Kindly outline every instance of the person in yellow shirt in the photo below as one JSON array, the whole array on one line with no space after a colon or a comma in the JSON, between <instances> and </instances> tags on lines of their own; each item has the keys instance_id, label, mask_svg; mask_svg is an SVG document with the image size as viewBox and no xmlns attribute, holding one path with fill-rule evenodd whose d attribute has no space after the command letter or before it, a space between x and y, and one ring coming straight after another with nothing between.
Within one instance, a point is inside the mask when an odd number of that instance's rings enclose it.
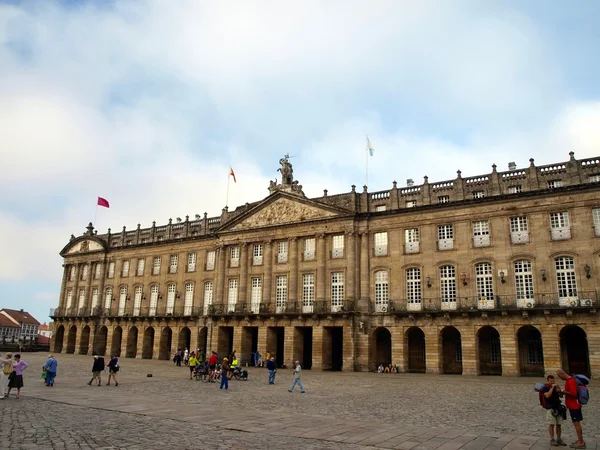
<instances>
[{"instance_id":1,"label":"person in yellow shirt","mask_svg":"<svg viewBox=\"0 0 600 450\"><path fill-rule=\"evenodd\" d=\"M191 380L192 380L195 368L198 362L196 356L194 352L192 352L189 357L190 381Z\"/></svg>"}]
</instances>

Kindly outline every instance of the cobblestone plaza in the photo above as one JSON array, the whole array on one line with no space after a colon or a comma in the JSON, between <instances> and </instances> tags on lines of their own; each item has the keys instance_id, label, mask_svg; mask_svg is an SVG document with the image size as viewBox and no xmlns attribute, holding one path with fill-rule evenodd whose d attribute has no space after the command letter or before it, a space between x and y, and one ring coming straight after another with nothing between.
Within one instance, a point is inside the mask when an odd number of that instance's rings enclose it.
<instances>
[{"instance_id":1,"label":"cobblestone plaza","mask_svg":"<svg viewBox=\"0 0 600 450\"><path fill-rule=\"evenodd\" d=\"M23 359L31 365L25 373L25 387L20 400L11 399L0 402L2 421L0 436L1 448L14 449L82 449L245 448L367 449L372 448L428 449L548 449L549 445L546 435L545 415L533 390L534 378L399 374L305 371L303 377L307 394L290 394L287 390L292 379L291 370L278 370L275 386L268 386L265 369L250 369L249 381L230 381L230 391L220 391L217 385L188 380L188 369L166 361L123 359L118 387L88 386L92 357L76 355L58 355L58 376L54 388L47 388L40 379L38 370L46 359L46 354L25 354ZM600 390L591 386L591 403L584 408L584 433L588 448L595 449L600 432L598 419ZM569 420L565 424L563 434L568 443L575 439L572 425Z\"/></svg>"}]
</instances>

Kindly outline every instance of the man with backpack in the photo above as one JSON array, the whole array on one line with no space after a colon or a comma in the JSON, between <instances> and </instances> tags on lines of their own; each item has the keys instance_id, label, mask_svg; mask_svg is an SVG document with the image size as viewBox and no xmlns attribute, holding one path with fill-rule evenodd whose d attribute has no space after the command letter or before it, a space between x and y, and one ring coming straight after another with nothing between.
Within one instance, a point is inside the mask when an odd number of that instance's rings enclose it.
<instances>
[{"instance_id":1,"label":"man with backpack","mask_svg":"<svg viewBox=\"0 0 600 450\"><path fill-rule=\"evenodd\" d=\"M566 409L561 403L560 397L563 397L562 389L556 384L554 375L548 375L546 379L548 381L543 386L539 392L541 405L547 410L546 417L548 425L548 430L551 441L551 446L566 446L567 444L563 441L561 436L562 432L561 427L563 420L566 419ZM556 440L554 433L556 427Z\"/></svg>"},{"instance_id":2,"label":"man with backpack","mask_svg":"<svg viewBox=\"0 0 600 450\"><path fill-rule=\"evenodd\" d=\"M581 421L583 420L581 405L587 403L587 386L582 383L586 380L580 380L579 377L586 378L579 375L575 377L571 376L563 369L559 369L557 372L558 377L565 382L563 393L564 393L566 406L569 412L574 425L578 440L570 445L571 448L581 449L585 449L586 445L583 437ZM585 390L585 394L584 394L579 390Z\"/></svg>"}]
</instances>

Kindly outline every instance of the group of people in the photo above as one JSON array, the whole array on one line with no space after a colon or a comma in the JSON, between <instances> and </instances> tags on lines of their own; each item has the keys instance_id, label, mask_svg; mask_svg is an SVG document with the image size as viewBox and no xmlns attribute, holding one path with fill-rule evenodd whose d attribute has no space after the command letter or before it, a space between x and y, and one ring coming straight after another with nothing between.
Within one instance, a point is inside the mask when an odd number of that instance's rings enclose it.
<instances>
[{"instance_id":1,"label":"group of people","mask_svg":"<svg viewBox=\"0 0 600 450\"><path fill-rule=\"evenodd\" d=\"M29 366L26 362L22 360L20 354L15 354L13 357L12 353L7 353L4 358L0 357L0 365L2 369L0 372L0 399L7 399L12 389L16 387L17 391L16 398L19 399L21 388L24 386L23 381L23 371Z\"/></svg>"},{"instance_id":2,"label":"group of people","mask_svg":"<svg viewBox=\"0 0 600 450\"><path fill-rule=\"evenodd\" d=\"M108 378L106 385L109 386L111 385L111 380L114 380L115 386L119 385L116 374L120 371L120 367L117 356L112 356L108 364L107 363L105 367L105 360L103 356L99 355L94 355L93 358L94 358L92 368L92 378L87 384L91 386L95 380L97 382L97 386L102 386L102 374L107 367L109 373Z\"/></svg>"},{"instance_id":3,"label":"group of people","mask_svg":"<svg viewBox=\"0 0 600 450\"><path fill-rule=\"evenodd\" d=\"M378 374L385 373L398 373L398 369L397 369L396 365L389 364L386 368L383 364L380 364L378 367L377 372Z\"/></svg>"}]
</instances>

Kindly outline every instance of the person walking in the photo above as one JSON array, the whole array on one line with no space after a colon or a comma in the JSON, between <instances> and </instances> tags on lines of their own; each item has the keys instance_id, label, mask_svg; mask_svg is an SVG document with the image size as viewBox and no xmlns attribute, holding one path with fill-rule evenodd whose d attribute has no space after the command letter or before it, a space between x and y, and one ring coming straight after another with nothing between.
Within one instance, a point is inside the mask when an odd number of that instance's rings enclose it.
<instances>
[{"instance_id":1,"label":"person walking","mask_svg":"<svg viewBox=\"0 0 600 450\"><path fill-rule=\"evenodd\" d=\"M9 375L13 372L12 366L13 362L12 355L10 352L5 355L5 359L0 357L0 399L3 399L7 397L7 392L9 380Z\"/></svg>"},{"instance_id":2,"label":"person walking","mask_svg":"<svg viewBox=\"0 0 600 450\"><path fill-rule=\"evenodd\" d=\"M107 386L110 386L111 378L113 378L115 382L115 386L118 386L119 384L116 377L117 372L121 369L118 363L118 359L117 356L113 356L107 366L109 369L109 374L108 379Z\"/></svg>"},{"instance_id":3,"label":"person walking","mask_svg":"<svg viewBox=\"0 0 600 450\"><path fill-rule=\"evenodd\" d=\"M189 357L188 364L189 364L190 376L190 380L192 380L195 368L198 363L197 360L196 356L194 352L192 352Z\"/></svg>"},{"instance_id":4,"label":"person walking","mask_svg":"<svg viewBox=\"0 0 600 450\"><path fill-rule=\"evenodd\" d=\"M54 382L57 372L57 361L51 353L43 367L43 369L46 373L45 380L46 386L53 386Z\"/></svg>"},{"instance_id":5,"label":"person walking","mask_svg":"<svg viewBox=\"0 0 600 450\"><path fill-rule=\"evenodd\" d=\"M229 370L229 367L228 358L223 358L221 370L221 380L220 389L223 389L224 386L226 391L227 389L228 391L228 379L227 374Z\"/></svg>"},{"instance_id":6,"label":"person walking","mask_svg":"<svg viewBox=\"0 0 600 450\"><path fill-rule=\"evenodd\" d=\"M94 355L94 359L92 369L92 377L88 384L88 385L92 385L93 381L97 379L97 385L101 387L102 381L101 375L104 370L105 364L104 357L98 355Z\"/></svg>"},{"instance_id":7,"label":"person walking","mask_svg":"<svg viewBox=\"0 0 600 450\"><path fill-rule=\"evenodd\" d=\"M569 448L586 449L586 444L583 438L583 434L581 421L583 421L582 406L579 401L577 382L575 378L570 375L563 369L559 369L557 372L558 377L565 382L563 393L565 397L565 404L570 414L577 436L577 441L571 444Z\"/></svg>"},{"instance_id":8,"label":"person walking","mask_svg":"<svg viewBox=\"0 0 600 450\"><path fill-rule=\"evenodd\" d=\"M305 392L301 379L301 373L302 369L299 361L295 361L295 367L293 373L294 376L294 380L289 390L289 392L293 392L294 389L296 385L298 385L301 393L305 393Z\"/></svg>"},{"instance_id":9,"label":"person walking","mask_svg":"<svg viewBox=\"0 0 600 450\"><path fill-rule=\"evenodd\" d=\"M15 354L14 357L15 362L14 362L12 367L13 371L9 377L8 391L5 398L8 398L10 393L13 388L17 388L17 393L16 398L19 399L20 397L20 389L24 386L23 381L23 371L29 366L25 361L21 360L21 354Z\"/></svg>"},{"instance_id":10,"label":"person walking","mask_svg":"<svg viewBox=\"0 0 600 450\"><path fill-rule=\"evenodd\" d=\"M268 377L268 381L269 385L274 385L276 370L275 359L271 358L267 363Z\"/></svg>"}]
</instances>

